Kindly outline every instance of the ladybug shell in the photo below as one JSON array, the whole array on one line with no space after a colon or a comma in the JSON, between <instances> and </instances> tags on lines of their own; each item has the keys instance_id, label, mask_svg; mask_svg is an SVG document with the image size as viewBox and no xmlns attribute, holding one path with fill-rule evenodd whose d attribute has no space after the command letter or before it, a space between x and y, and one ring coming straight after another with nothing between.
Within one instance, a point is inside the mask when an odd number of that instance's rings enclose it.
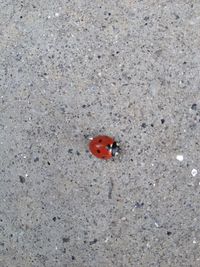
<instances>
[{"instance_id":1,"label":"ladybug shell","mask_svg":"<svg viewBox=\"0 0 200 267\"><path fill-rule=\"evenodd\" d=\"M89 148L92 154L98 158L103 159L108 159L112 158L112 151L107 148L115 142L113 138L106 136L96 136L91 140L89 144Z\"/></svg>"}]
</instances>

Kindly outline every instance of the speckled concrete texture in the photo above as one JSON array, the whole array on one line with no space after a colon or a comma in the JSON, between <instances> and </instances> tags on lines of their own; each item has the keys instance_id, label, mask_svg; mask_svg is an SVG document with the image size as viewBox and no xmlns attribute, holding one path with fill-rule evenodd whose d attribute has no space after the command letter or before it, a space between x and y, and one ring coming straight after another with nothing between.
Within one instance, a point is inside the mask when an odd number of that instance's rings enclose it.
<instances>
[{"instance_id":1,"label":"speckled concrete texture","mask_svg":"<svg viewBox=\"0 0 200 267\"><path fill-rule=\"evenodd\" d=\"M125 0L121 1L75 0L20 0L0 0L0 9L0 191L0 267L200 267L200 261L200 76L200 1L192 0ZM122 150L120 156L113 160L106 161L97 159L89 154L87 137L105 133L114 137L120 142Z\"/></svg>"}]
</instances>

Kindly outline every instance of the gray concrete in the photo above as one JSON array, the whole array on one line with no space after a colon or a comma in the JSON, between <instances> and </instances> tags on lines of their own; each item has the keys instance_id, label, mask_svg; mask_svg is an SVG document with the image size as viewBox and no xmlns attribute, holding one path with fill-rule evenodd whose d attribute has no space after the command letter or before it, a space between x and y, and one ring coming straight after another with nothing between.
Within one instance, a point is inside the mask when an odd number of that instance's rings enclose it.
<instances>
[{"instance_id":1,"label":"gray concrete","mask_svg":"<svg viewBox=\"0 0 200 267\"><path fill-rule=\"evenodd\" d=\"M200 165L200 51L200 1L190 0L129 0L117 1L79 0L38 0L32 1L0 0L0 164L0 267L200 267ZM114 160L106 161L95 159L88 151L88 141L86 137L99 134L109 134L121 142L122 151L120 156Z\"/></svg>"}]
</instances>

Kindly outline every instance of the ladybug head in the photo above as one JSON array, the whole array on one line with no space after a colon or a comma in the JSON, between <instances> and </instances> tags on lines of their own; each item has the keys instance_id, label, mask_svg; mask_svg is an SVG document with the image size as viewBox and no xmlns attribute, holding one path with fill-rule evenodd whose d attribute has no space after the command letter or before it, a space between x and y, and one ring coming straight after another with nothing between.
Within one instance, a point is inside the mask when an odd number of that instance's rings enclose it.
<instances>
[{"instance_id":1,"label":"ladybug head","mask_svg":"<svg viewBox=\"0 0 200 267\"><path fill-rule=\"evenodd\" d=\"M113 144L109 145L108 148L111 152L112 154L112 156L117 156L119 154L120 148L118 143L117 142L113 142Z\"/></svg>"}]
</instances>

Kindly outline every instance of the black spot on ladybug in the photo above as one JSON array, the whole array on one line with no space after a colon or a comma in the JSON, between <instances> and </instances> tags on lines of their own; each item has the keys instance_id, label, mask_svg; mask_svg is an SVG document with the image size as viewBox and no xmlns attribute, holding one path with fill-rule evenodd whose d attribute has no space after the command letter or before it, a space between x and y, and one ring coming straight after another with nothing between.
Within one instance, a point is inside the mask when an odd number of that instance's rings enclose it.
<instances>
[{"instance_id":1,"label":"black spot on ladybug","mask_svg":"<svg viewBox=\"0 0 200 267\"><path fill-rule=\"evenodd\" d=\"M100 153L100 150L97 150L97 153Z\"/></svg>"},{"instance_id":2,"label":"black spot on ladybug","mask_svg":"<svg viewBox=\"0 0 200 267\"><path fill-rule=\"evenodd\" d=\"M101 141L103 140L99 139L99 143L103 142Z\"/></svg>"}]
</instances>

